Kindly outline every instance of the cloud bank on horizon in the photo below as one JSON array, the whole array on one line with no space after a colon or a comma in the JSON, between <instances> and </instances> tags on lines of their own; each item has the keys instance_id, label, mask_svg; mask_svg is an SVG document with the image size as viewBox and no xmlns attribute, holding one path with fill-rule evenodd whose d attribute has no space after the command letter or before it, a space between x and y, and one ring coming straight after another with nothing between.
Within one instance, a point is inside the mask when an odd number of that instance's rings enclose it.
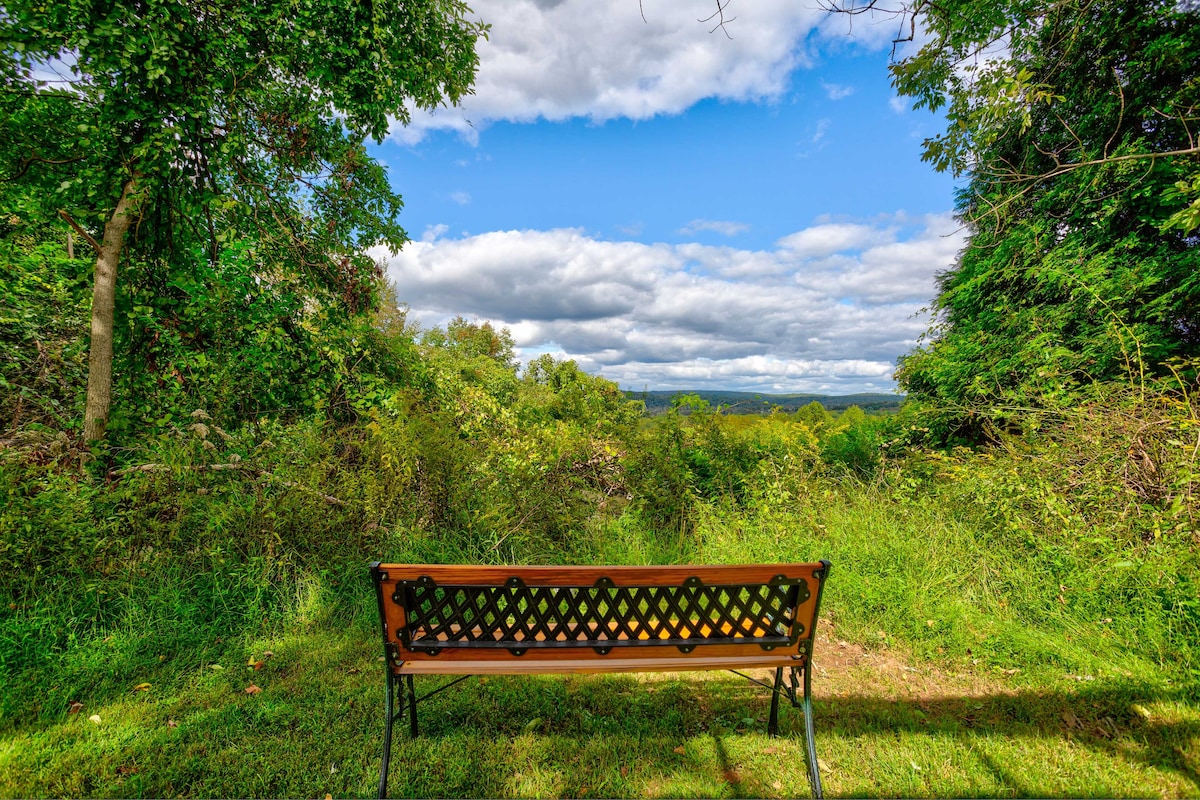
<instances>
[{"instance_id":1,"label":"cloud bank on horizon","mask_svg":"<svg viewBox=\"0 0 1200 800\"><path fill-rule=\"evenodd\" d=\"M932 295L935 274L952 260L962 243L962 231L949 215L930 215L914 219L896 214L867 223L822 222L781 239L773 250L757 251L725 246L604 241L577 229L498 231L446 240L436 228L389 259L387 275L422 325L441 324L458 314L508 327L526 359L547 351L633 390L711 388L772 392L814 391L837 393L892 390L891 376L897 355L911 349L930 321L920 313Z\"/></svg>"},{"instance_id":2,"label":"cloud bank on horizon","mask_svg":"<svg viewBox=\"0 0 1200 800\"><path fill-rule=\"evenodd\" d=\"M896 357L913 348L931 320L921 313L935 294L934 277L953 263L964 235L949 213L907 213L893 209L866 209L855 218L825 216L774 241L772 246L737 246L755 220L694 218L675 231L683 241L639 241L640 225L629 226L627 241L596 234L583 213L577 226L488 230L486 219L454 238L445 224L431 225L399 254L378 253L401 300L423 326L440 325L459 315L509 328L525 361L544 352L568 359L631 390L708 388L774 392L891 391ZM572 119L610 120L682 115L702 100L779 103L797 74L818 68L824 52L852 47L886 50L894 33L890 26L856 22L854 43L846 43L846 22L795 0L760 0L730 9L732 40L699 21L714 11L714 1L674 2L644 0L645 22L636 3L600 4L583 0L485 0L472 6L492 27L489 41L481 43L476 93L460 108L414 113L410 126L393 128L391 139L418 151L440 132L451 132L477 147L495 122L550 126ZM843 106L857 89L836 73L819 79L819 95ZM460 207L472 201L463 190L449 196ZM813 120L821 139L830 120ZM880 101L889 117L902 109ZM814 134L796 130L797 142Z\"/></svg>"}]
</instances>

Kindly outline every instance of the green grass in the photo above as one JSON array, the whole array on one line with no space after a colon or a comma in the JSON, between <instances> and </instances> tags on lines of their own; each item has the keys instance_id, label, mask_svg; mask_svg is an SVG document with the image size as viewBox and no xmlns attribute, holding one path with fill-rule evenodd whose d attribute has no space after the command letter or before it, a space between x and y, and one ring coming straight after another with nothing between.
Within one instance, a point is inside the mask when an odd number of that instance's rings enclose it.
<instances>
[{"instance_id":1,"label":"green grass","mask_svg":"<svg viewBox=\"0 0 1200 800\"><path fill-rule=\"evenodd\" d=\"M81 696L83 711L42 713L40 722L9 727L0 744L0 794L7 796L368 796L374 792L380 755L382 676L374 633L368 626L315 623L226 649L221 662L188 667L149 663L109 691ZM801 715L785 708L778 740L764 735L768 692L729 674L471 678L421 705L422 736L414 741L398 730L389 788L396 797L553 797L564 796L675 797L806 796ZM1031 686L908 699L867 668L816 677L817 744L830 796L1198 796L1200 711L1174 691L1130 681L1095 681L1071 690ZM274 652L257 672L246 663ZM429 677L417 683L425 691L443 681ZM263 689L253 696L243 692L251 683Z\"/></svg>"},{"instance_id":2,"label":"green grass","mask_svg":"<svg viewBox=\"0 0 1200 800\"><path fill-rule=\"evenodd\" d=\"M1192 567L1187 547L1097 555L1093 545L1001 535L952 504L914 503L870 486L831 484L752 512L719 505L703 506L695 534L647 532L633 513L589 529L568 542L506 542L504 552L517 560L592 563L740 562L832 559L815 660L817 747L829 796L1157 796L1200 797L1200 704L1193 669L1170 632L1176 613L1161 595ZM0 700L0 796L373 796L381 755L383 676L372 594L364 565L372 558L408 560L504 559L492 545L444 536L396 534L382 553L356 553L353 542L321 568L260 558L130 570L103 580L68 574L47 578L30 598L0 612L0 642L11 665ZM671 675L510 677L466 681L421 705L422 736L414 741L398 730L389 787L395 797L800 797L808 795L801 716L785 707L778 740L764 734L770 693L728 673ZM1120 556L1135 567L1100 568ZM417 681L424 692L442 683L431 678Z\"/></svg>"}]
</instances>

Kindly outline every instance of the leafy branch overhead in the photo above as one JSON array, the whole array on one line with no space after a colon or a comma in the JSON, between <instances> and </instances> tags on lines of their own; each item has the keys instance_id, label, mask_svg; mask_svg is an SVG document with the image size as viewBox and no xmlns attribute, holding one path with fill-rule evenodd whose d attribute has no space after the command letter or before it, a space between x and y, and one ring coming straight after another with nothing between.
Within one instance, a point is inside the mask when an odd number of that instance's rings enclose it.
<instances>
[{"instance_id":1,"label":"leafy branch overhead","mask_svg":"<svg viewBox=\"0 0 1200 800\"><path fill-rule=\"evenodd\" d=\"M1171 159L1191 165L1184 170L1200 175L1198 131L1200 102L1191 47L1198 9L1195 3L1157 2L1121 5L1103 0L963 0L935 3L924 0L895 3L885 0L822 0L825 9L851 17L890 18L897 21L896 46L913 42L917 52L892 63L893 84L901 95L914 99L914 107L945 111L947 131L924 141L924 158L940 170L1017 185L1030 192L1033 184L1078 169L1121 161ZM995 146L1015 136L1026 140L1028 158L1017 158Z\"/></svg>"},{"instance_id":2,"label":"leafy branch overhead","mask_svg":"<svg viewBox=\"0 0 1200 800\"><path fill-rule=\"evenodd\" d=\"M1073 402L1084 388L1097 381L1144 381L1200 356L1200 106L1200 4L1170 0L1128 4L1111 0L962 0L889 3L885 0L826 0L827 9L849 16L897 20L896 44L915 48L891 65L894 87L920 107L945 114L945 131L924 141L923 158L936 168L967 178L957 197L957 212L971 234L956 266L939 277L935 322L926 345L903 357L896 377L909 394L954 410L967 436L977 436L981 419L1006 416L994 410Z\"/></svg>"}]
</instances>

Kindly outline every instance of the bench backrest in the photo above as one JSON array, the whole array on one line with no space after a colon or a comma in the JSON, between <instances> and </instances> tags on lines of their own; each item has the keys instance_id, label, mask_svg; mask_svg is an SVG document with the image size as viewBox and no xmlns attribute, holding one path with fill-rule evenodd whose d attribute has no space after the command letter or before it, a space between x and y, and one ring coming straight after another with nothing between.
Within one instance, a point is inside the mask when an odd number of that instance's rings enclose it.
<instances>
[{"instance_id":1,"label":"bench backrest","mask_svg":"<svg viewBox=\"0 0 1200 800\"><path fill-rule=\"evenodd\" d=\"M386 652L392 665L433 659L487 661L578 659L631 658L652 654L659 659L671 647L683 658L690 654L715 656L808 655L828 562L766 565L630 567L519 567L372 563Z\"/></svg>"}]
</instances>

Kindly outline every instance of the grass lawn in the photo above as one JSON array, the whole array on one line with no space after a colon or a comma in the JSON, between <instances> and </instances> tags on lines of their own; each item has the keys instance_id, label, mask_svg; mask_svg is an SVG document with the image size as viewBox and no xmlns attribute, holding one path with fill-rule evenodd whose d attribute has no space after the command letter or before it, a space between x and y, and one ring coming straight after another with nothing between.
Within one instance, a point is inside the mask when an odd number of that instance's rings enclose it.
<instances>
[{"instance_id":1,"label":"grass lawn","mask_svg":"<svg viewBox=\"0 0 1200 800\"><path fill-rule=\"evenodd\" d=\"M1193 673L1171 661L1172 598L1190 567L1190 551L1135 554L1112 566L1077 540L1005 538L961 521L949 505L902 506L863 494L823 501L802 512L709 515L684 547L648 538L632 525L612 525L559 554L560 563L725 563L832 559L814 656L816 744L828 796L999 797L1200 797L1200 699ZM376 614L365 562L350 544L346 562L272 573L259 562L144 572L91 585L71 575L48 577L28 603L0 610L0 641L22 659L0 690L0 797L369 797L375 794L381 757L384 678ZM809 795L801 713L784 706L779 739L765 735L770 692L730 673L471 678L420 705L421 737L396 730L389 790L396 797L803 797ZM450 560L440 540L398 535L394 550L369 555L396 562ZM422 695L449 679L429 677L416 681Z\"/></svg>"},{"instance_id":2,"label":"grass lawn","mask_svg":"<svg viewBox=\"0 0 1200 800\"><path fill-rule=\"evenodd\" d=\"M372 796L377 782L381 748L383 679L375 631L366 618L349 625L310 621L266 639L216 644L221 656L211 663L177 664L170 653L145 661L141 672L107 676L71 699L83 708L41 709L35 721L13 719L0 736L0 793L4 796ZM964 664L957 669L914 659L883 643L847 641L827 625L814 662L818 751L829 796L1072 796L1200 796L1200 709L1166 684L1150 685L1119 675L1034 675ZM802 797L808 794L801 714L786 707L781 711L782 736L771 740L764 731L770 693L732 674L716 672L627 676L561 676L470 679L421 705L422 736L414 741L398 728L389 787L393 797ZM95 642L92 665L121 642ZM419 679L418 690L432 689L444 679Z\"/></svg>"}]
</instances>

